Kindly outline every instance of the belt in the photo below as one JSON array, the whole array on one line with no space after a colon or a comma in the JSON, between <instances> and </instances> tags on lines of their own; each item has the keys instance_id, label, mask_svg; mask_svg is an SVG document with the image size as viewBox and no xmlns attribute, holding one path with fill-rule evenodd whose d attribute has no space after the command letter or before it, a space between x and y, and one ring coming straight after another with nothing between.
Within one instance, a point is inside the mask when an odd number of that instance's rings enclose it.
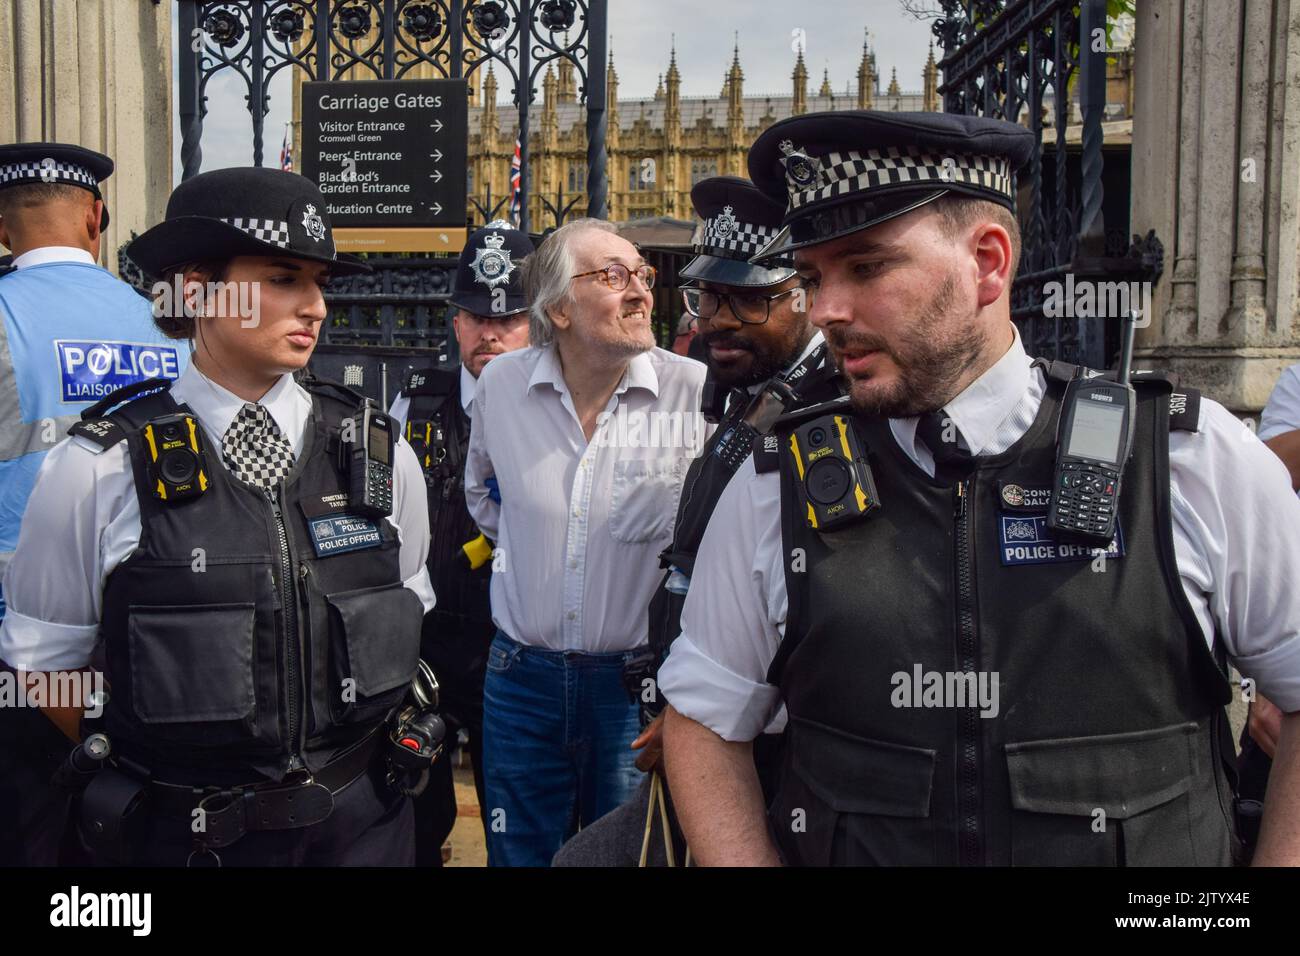
<instances>
[{"instance_id":1,"label":"belt","mask_svg":"<svg viewBox=\"0 0 1300 956\"><path fill-rule=\"evenodd\" d=\"M316 775L304 770L292 772L292 782L253 784L219 789L186 787L154 781L149 784L149 807L152 811L191 818L196 842L208 848L220 848L232 844L248 832L302 828L323 821L333 810L335 795L367 771L384 732L382 724L365 738L327 764Z\"/></svg>"}]
</instances>

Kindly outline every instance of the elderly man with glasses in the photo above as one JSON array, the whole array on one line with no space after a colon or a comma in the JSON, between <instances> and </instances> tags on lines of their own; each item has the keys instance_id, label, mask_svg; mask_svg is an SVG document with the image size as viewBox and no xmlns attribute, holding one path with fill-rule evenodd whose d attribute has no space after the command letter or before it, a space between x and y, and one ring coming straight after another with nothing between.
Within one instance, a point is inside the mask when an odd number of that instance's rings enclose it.
<instances>
[{"instance_id":1,"label":"elderly man with glasses","mask_svg":"<svg viewBox=\"0 0 1300 956\"><path fill-rule=\"evenodd\" d=\"M467 505L479 528L494 542L491 609L498 630L490 649L484 696L484 762L489 861L492 865L547 865L566 838L624 801L639 782L630 743L637 736L640 687L628 687L623 674L633 659L645 653L645 614L658 578L658 556L669 542L685 471L711 431L699 413L705 366L656 347L650 323L655 272L607 222L583 218L566 224L546 239L524 265L525 288L530 302L530 348L497 357L482 371L476 390L466 471Z\"/></svg>"}]
</instances>

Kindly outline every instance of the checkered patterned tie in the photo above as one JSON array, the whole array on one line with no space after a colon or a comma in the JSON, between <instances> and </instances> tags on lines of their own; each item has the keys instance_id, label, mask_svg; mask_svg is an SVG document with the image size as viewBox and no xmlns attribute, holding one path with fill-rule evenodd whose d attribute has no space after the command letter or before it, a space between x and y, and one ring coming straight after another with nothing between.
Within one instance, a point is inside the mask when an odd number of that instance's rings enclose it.
<instances>
[{"instance_id":1,"label":"checkered patterned tie","mask_svg":"<svg viewBox=\"0 0 1300 956\"><path fill-rule=\"evenodd\" d=\"M294 456L291 447L265 408L259 404L245 403L223 437L222 444L223 458L230 470L239 480L256 487L272 490L286 477L294 465Z\"/></svg>"}]
</instances>

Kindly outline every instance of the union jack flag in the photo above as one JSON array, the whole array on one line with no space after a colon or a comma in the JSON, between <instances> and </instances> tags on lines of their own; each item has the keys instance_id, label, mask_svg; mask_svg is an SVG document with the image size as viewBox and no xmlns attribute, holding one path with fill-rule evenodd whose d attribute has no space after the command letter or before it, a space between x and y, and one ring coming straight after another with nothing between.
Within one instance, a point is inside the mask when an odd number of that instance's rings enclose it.
<instances>
[{"instance_id":1,"label":"union jack flag","mask_svg":"<svg viewBox=\"0 0 1300 956\"><path fill-rule=\"evenodd\" d=\"M511 165L511 191L510 220L515 227L519 227L520 217L521 160L521 144L517 138Z\"/></svg>"},{"instance_id":2,"label":"union jack flag","mask_svg":"<svg viewBox=\"0 0 1300 956\"><path fill-rule=\"evenodd\" d=\"M289 137L289 126L286 124L280 157L280 168L285 171L293 171L292 153Z\"/></svg>"}]
</instances>

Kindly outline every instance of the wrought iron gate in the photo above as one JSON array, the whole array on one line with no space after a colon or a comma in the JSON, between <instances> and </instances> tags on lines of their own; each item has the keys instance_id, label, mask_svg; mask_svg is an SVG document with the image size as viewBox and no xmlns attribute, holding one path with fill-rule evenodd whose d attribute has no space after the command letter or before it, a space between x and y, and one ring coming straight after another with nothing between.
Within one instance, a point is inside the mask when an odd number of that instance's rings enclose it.
<instances>
[{"instance_id":1,"label":"wrought iron gate","mask_svg":"<svg viewBox=\"0 0 1300 956\"><path fill-rule=\"evenodd\" d=\"M1106 368L1117 346L1117 323L1102 317L1070 317L1045 314L1046 286L1072 276L1076 283L1155 282L1163 268L1163 248L1155 235L1127 238L1127 208L1112 206L1111 215L1126 225L1106 228L1102 121L1106 96L1106 0L939 0L945 14L932 27L943 49L943 110L1024 122L1037 136L1032 158L1018 185L1023 244L1020 268L1012 290L1012 314L1030 354ZM1076 157L1066 145L1075 82L1082 125L1081 147ZM1045 143L1044 107L1050 90L1054 143ZM1126 188L1127 174L1114 180Z\"/></svg>"},{"instance_id":2,"label":"wrought iron gate","mask_svg":"<svg viewBox=\"0 0 1300 956\"><path fill-rule=\"evenodd\" d=\"M183 179L199 173L208 81L223 70L233 70L244 83L252 130L252 164L263 165L265 118L270 108L269 83L281 69L300 70L310 80L335 80L352 71L351 78L401 79L417 64L428 64L439 77L468 79L491 63L510 78L520 126L521 161L520 227L527 232L539 225L528 221L530 107L536 94L538 74L557 60L569 60L576 70L580 101L585 101L588 150L587 215L605 217L608 186L605 172L607 0L176 0L180 42L179 101ZM456 261L449 257L370 256L375 274L336 279L326 292L331 311L322 340L329 345L438 348L447 340L446 305ZM556 226L570 209L548 209Z\"/></svg>"}]
</instances>

